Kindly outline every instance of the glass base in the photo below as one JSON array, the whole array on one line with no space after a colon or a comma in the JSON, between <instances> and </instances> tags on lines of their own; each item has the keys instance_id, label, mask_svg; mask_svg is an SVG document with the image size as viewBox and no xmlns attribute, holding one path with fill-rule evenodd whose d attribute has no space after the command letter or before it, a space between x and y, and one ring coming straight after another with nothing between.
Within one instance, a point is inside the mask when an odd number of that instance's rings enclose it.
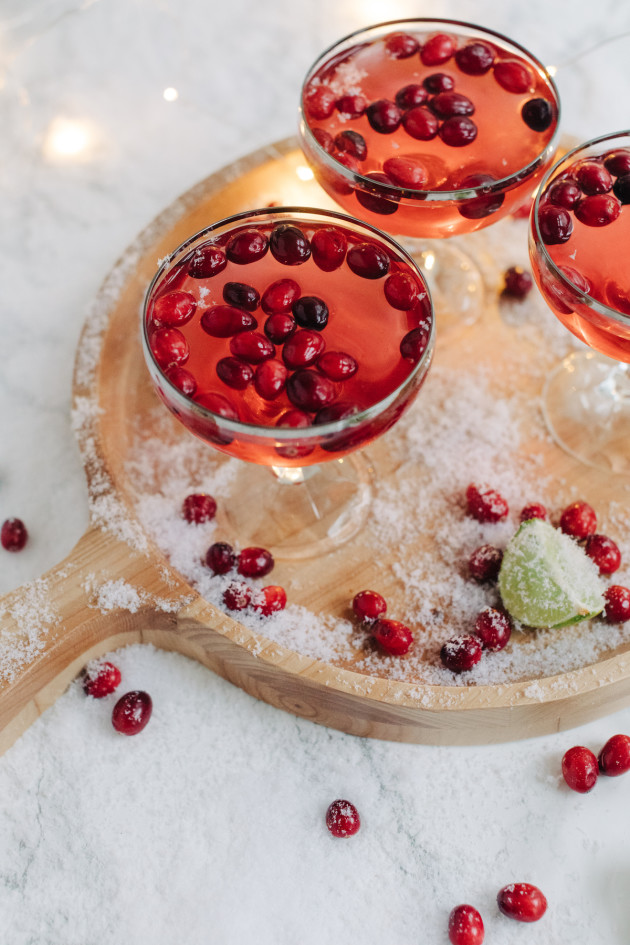
<instances>
[{"instance_id":1,"label":"glass base","mask_svg":"<svg viewBox=\"0 0 630 945\"><path fill-rule=\"evenodd\" d=\"M549 430L560 447L583 463L603 471L628 475L630 471L630 379L627 372L628 366L589 351L573 353L563 360L547 379L543 393L543 412Z\"/></svg>"},{"instance_id":2,"label":"glass base","mask_svg":"<svg viewBox=\"0 0 630 945\"><path fill-rule=\"evenodd\" d=\"M372 469L364 454L355 453L340 459L309 467L274 467L270 469L246 463L241 463L233 489L233 495L244 500L232 502L225 513L229 532L241 546L262 546L271 550L276 557L291 559L313 557L334 550L357 534L367 519L372 497Z\"/></svg>"}]
</instances>

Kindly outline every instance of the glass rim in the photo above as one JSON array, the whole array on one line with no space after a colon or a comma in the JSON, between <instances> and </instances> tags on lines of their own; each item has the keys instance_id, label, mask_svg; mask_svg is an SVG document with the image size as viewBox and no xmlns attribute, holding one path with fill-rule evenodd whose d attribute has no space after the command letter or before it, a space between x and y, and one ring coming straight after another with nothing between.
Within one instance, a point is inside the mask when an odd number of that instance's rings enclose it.
<instances>
[{"instance_id":1,"label":"glass rim","mask_svg":"<svg viewBox=\"0 0 630 945\"><path fill-rule=\"evenodd\" d=\"M145 293L141 312L143 349L146 359L151 361L176 404L184 407L206 420L213 421L222 429L235 434L246 434L250 437L280 441L309 440L320 440L332 434L342 433L376 417L389 408L418 375L427 370L431 360L435 343L436 323L434 308L430 290L425 278L414 259L397 241L374 226L340 212L318 208L290 206L283 206L243 211L221 219L193 234L163 258ZM231 420L213 412L186 395L171 383L153 355L148 339L147 308L154 288L170 267L174 259L185 254L193 245L213 232L228 225L264 217L272 219L276 216L283 217L298 214L327 218L367 231L389 246L412 267L414 274L419 275L430 303L431 321L427 345L421 357L401 383L385 397L349 417L323 424L312 425L302 428L261 426L238 420Z\"/></svg>"},{"instance_id":2,"label":"glass rim","mask_svg":"<svg viewBox=\"0 0 630 945\"><path fill-rule=\"evenodd\" d=\"M321 53L309 69L302 84L298 111L300 118L299 127L309 143L328 167L338 173L350 183L358 183L368 191L408 200L413 203L420 202L425 203L472 199L492 193L502 192L528 178L555 149L560 128L561 106L559 91L552 75L544 64L526 48L495 30L473 23L452 19L436 19L428 17L419 17L386 21L356 30L338 40ZM315 137L305 117L302 104L306 87L316 71L336 49L361 35L391 27L419 25L463 27L500 40L524 54L525 58L549 84L554 94L556 111L555 128L547 144L531 162L506 177L472 187L449 190L416 190L374 180L347 168L324 150Z\"/></svg>"}]
</instances>

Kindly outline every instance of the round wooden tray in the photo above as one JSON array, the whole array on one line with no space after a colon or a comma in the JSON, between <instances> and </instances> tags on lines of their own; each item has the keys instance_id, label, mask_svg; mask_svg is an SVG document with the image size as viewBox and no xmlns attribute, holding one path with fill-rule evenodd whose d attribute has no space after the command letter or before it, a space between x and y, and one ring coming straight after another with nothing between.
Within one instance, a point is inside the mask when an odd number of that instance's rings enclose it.
<instances>
[{"instance_id":1,"label":"round wooden tray","mask_svg":"<svg viewBox=\"0 0 630 945\"><path fill-rule=\"evenodd\" d=\"M166 562L134 516L136 495L126 465L138 425L151 424L156 402L142 358L137 323L142 297L161 257L210 222L239 211L275 202L332 206L310 176L293 138L262 150L207 178L177 201L138 237L105 281L84 328L77 355L74 383L75 422L88 479L91 526L68 558L41 578L38 593L45 595L48 618L31 658L18 662L0 691L0 749L8 747L59 695L87 661L121 645L142 641L192 657L253 695L281 709L356 735L430 744L468 744L507 741L569 728L630 703L630 657L625 647L582 669L536 680L535 693L527 680L501 685L439 686L394 681L305 657L251 631L208 603ZM292 582L301 589L291 598L318 613L344 613L351 592L376 583L388 595L387 579L361 535L324 560L281 563L275 581L289 584L303 568L308 568L308 580ZM579 465L548 443L548 458L556 474L603 504L624 498L618 479ZM0 634L27 653L31 633L26 601L32 590L25 586L0 599ZM136 591L133 601L120 607L98 607L93 588L117 582ZM488 337L481 331L466 338L468 356L487 357ZM510 346L510 328L496 321L491 344L497 353ZM439 348L440 363L455 365L462 352L456 342ZM382 475L389 474L387 451L375 443L370 449Z\"/></svg>"}]
</instances>

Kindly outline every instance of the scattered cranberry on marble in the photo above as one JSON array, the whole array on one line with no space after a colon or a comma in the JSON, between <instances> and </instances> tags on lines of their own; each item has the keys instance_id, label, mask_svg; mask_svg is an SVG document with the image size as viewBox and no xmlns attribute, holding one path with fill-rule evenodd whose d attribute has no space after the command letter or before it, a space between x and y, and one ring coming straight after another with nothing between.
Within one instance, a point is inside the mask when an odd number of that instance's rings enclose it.
<instances>
[{"instance_id":1,"label":"scattered cranberry on marble","mask_svg":"<svg viewBox=\"0 0 630 945\"><path fill-rule=\"evenodd\" d=\"M618 776L627 772L630 770L630 737L624 734L619 734L611 736L601 750L598 756L599 771L604 775L611 777Z\"/></svg>"},{"instance_id":2,"label":"scattered cranberry on marble","mask_svg":"<svg viewBox=\"0 0 630 945\"><path fill-rule=\"evenodd\" d=\"M192 524L201 524L210 521L215 517L217 506L215 499L211 495L204 493L191 493L184 500L182 508L182 514L186 521Z\"/></svg>"},{"instance_id":3,"label":"scattered cranberry on marble","mask_svg":"<svg viewBox=\"0 0 630 945\"><path fill-rule=\"evenodd\" d=\"M114 707L112 714L112 724L117 732L129 736L137 734L145 728L151 718L152 710L152 700L149 694L144 691L137 690L128 692L120 698Z\"/></svg>"},{"instance_id":4,"label":"scattered cranberry on marble","mask_svg":"<svg viewBox=\"0 0 630 945\"><path fill-rule=\"evenodd\" d=\"M596 534L597 520L596 514L592 507L587 503L583 501L576 501L564 509L561 515L560 522L560 527L563 532L579 540L586 539L590 535Z\"/></svg>"},{"instance_id":5,"label":"scattered cranberry on marble","mask_svg":"<svg viewBox=\"0 0 630 945\"><path fill-rule=\"evenodd\" d=\"M343 799L338 799L331 803L326 812L326 825L331 834L335 837L340 838L346 838L355 835L360 828L361 824L359 813L355 805L348 801Z\"/></svg>"},{"instance_id":6,"label":"scattered cranberry on marble","mask_svg":"<svg viewBox=\"0 0 630 945\"><path fill-rule=\"evenodd\" d=\"M533 279L530 273L519 266L512 266L505 271L504 278L504 295L519 299L525 298L529 293L533 286Z\"/></svg>"},{"instance_id":7,"label":"scattered cranberry on marble","mask_svg":"<svg viewBox=\"0 0 630 945\"><path fill-rule=\"evenodd\" d=\"M490 544L483 544L474 550L471 554L468 562L468 566L471 577L480 582L492 581L497 579L503 558L503 551L500 549Z\"/></svg>"},{"instance_id":8,"label":"scattered cranberry on marble","mask_svg":"<svg viewBox=\"0 0 630 945\"><path fill-rule=\"evenodd\" d=\"M588 536L585 546L585 552L597 565L601 574L612 574L620 567L621 561L621 554L619 548L613 540L604 535L598 534L593 534Z\"/></svg>"},{"instance_id":9,"label":"scattered cranberry on marble","mask_svg":"<svg viewBox=\"0 0 630 945\"><path fill-rule=\"evenodd\" d=\"M3 522L0 531L0 543L5 550L12 552L19 552L25 547L28 537L27 529L21 519L17 518L9 518Z\"/></svg>"},{"instance_id":10,"label":"scattered cranberry on marble","mask_svg":"<svg viewBox=\"0 0 630 945\"><path fill-rule=\"evenodd\" d=\"M83 680L83 686L84 692L88 695L98 699L102 698L114 692L121 682L121 671L108 660L86 668Z\"/></svg>"},{"instance_id":11,"label":"scattered cranberry on marble","mask_svg":"<svg viewBox=\"0 0 630 945\"><path fill-rule=\"evenodd\" d=\"M411 630L404 624L398 621L387 618L380 618L371 626L371 632L375 640L381 649L390 655L399 656L405 655L410 649L413 643L413 635Z\"/></svg>"},{"instance_id":12,"label":"scattered cranberry on marble","mask_svg":"<svg viewBox=\"0 0 630 945\"><path fill-rule=\"evenodd\" d=\"M458 674L472 669L481 658L482 654L482 645L480 640L472 634L464 634L450 639L444 643L440 651L440 658L444 666L451 671Z\"/></svg>"},{"instance_id":13,"label":"scattered cranberry on marble","mask_svg":"<svg viewBox=\"0 0 630 945\"><path fill-rule=\"evenodd\" d=\"M485 934L483 920L477 909L467 904L460 904L450 912L448 927L450 945L483 945Z\"/></svg>"},{"instance_id":14,"label":"scattered cranberry on marble","mask_svg":"<svg viewBox=\"0 0 630 945\"><path fill-rule=\"evenodd\" d=\"M596 784L599 772L597 758L590 749L582 746L574 746L565 753L562 760L562 771L565 782L572 790L582 794L590 792Z\"/></svg>"},{"instance_id":15,"label":"scattered cranberry on marble","mask_svg":"<svg viewBox=\"0 0 630 945\"><path fill-rule=\"evenodd\" d=\"M529 883L511 883L500 890L497 896L498 907L503 915L521 922L534 922L542 918L547 908L547 902L546 898L539 888Z\"/></svg>"},{"instance_id":16,"label":"scattered cranberry on marble","mask_svg":"<svg viewBox=\"0 0 630 945\"><path fill-rule=\"evenodd\" d=\"M466 493L467 511L473 518L482 523L497 522L507 517L509 509L506 501L497 491L486 485L470 484L467 488Z\"/></svg>"},{"instance_id":17,"label":"scattered cranberry on marble","mask_svg":"<svg viewBox=\"0 0 630 945\"><path fill-rule=\"evenodd\" d=\"M378 592L371 590L364 590L355 595L352 602L352 608L355 615L358 619L365 623L369 623L383 616L387 610L387 604L384 598Z\"/></svg>"},{"instance_id":18,"label":"scattered cranberry on marble","mask_svg":"<svg viewBox=\"0 0 630 945\"><path fill-rule=\"evenodd\" d=\"M630 589L620 585L610 585L604 593L605 601L604 615L607 622L612 623L619 623L627 621L630 617Z\"/></svg>"}]
</instances>

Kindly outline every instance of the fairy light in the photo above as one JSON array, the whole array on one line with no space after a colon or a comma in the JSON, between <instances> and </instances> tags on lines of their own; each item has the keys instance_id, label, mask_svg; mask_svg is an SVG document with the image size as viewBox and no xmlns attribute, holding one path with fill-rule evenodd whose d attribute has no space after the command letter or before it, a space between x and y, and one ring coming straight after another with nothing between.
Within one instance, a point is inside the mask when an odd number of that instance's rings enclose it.
<instances>
[{"instance_id":1,"label":"fairy light","mask_svg":"<svg viewBox=\"0 0 630 945\"><path fill-rule=\"evenodd\" d=\"M50 125L44 141L44 153L50 158L71 158L83 156L91 145L92 139L88 126L82 121L57 118Z\"/></svg>"},{"instance_id":2,"label":"fairy light","mask_svg":"<svg viewBox=\"0 0 630 945\"><path fill-rule=\"evenodd\" d=\"M169 102L173 102L177 100L179 96L178 90L173 87L166 87L163 92L163 97L165 101Z\"/></svg>"}]
</instances>

